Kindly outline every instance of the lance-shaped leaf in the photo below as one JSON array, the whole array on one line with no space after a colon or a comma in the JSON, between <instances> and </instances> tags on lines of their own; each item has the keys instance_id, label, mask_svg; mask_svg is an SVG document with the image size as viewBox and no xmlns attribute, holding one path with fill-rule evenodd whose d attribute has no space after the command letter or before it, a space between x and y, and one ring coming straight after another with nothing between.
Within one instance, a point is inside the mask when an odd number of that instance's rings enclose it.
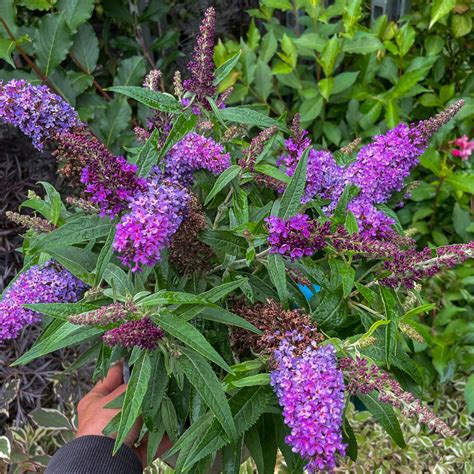
<instances>
[{"instance_id":1,"label":"lance-shaped leaf","mask_svg":"<svg viewBox=\"0 0 474 474\"><path fill-rule=\"evenodd\" d=\"M110 91L115 92L131 98L153 109L171 113L176 113L181 111L182 107L178 100L175 99L172 95L155 91L145 88L134 86L114 86L107 89Z\"/></svg>"}]
</instances>

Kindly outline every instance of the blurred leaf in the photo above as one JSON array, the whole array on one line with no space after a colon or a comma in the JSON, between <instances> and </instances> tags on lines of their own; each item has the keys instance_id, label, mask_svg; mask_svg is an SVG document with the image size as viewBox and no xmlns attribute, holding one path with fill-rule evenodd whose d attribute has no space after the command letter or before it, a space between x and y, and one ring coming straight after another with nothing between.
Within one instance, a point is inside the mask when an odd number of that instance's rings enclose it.
<instances>
[{"instance_id":1,"label":"blurred leaf","mask_svg":"<svg viewBox=\"0 0 474 474\"><path fill-rule=\"evenodd\" d=\"M267 258L267 267L270 278L277 291L280 300L282 304L286 307L288 300L288 291L286 277L286 273L285 264L283 259L281 255L277 254L270 254Z\"/></svg>"},{"instance_id":2,"label":"blurred leaf","mask_svg":"<svg viewBox=\"0 0 474 474\"><path fill-rule=\"evenodd\" d=\"M144 145L141 148L137 156L135 163L137 166L138 175L142 177L147 177L153 167L153 166L157 165L158 153L157 149L158 145L158 132L155 128Z\"/></svg>"},{"instance_id":3,"label":"blurred leaf","mask_svg":"<svg viewBox=\"0 0 474 474\"><path fill-rule=\"evenodd\" d=\"M203 242L215 249L237 257L245 257L248 246L247 242L243 237L235 236L232 232L223 230L212 230L206 229L199 234L199 239Z\"/></svg>"},{"instance_id":4,"label":"blurred leaf","mask_svg":"<svg viewBox=\"0 0 474 474\"><path fill-rule=\"evenodd\" d=\"M429 29L437 22L445 16L454 8L456 4L456 0L434 0L431 7L431 19L429 25Z\"/></svg>"},{"instance_id":5,"label":"blurred leaf","mask_svg":"<svg viewBox=\"0 0 474 474\"><path fill-rule=\"evenodd\" d=\"M471 374L467 380L464 391L464 396L466 401L468 414L472 415L474 412L474 374Z\"/></svg>"},{"instance_id":6,"label":"blurred leaf","mask_svg":"<svg viewBox=\"0 0 474 474\"><path fill-rule=\"evenodd\" d=\"M112 145L122 132L128 128L132 113L131 108L127 101L122 98L116 98L109 102L106 108L105 113L100 123L100 129L104 138L104 143L107 147L111 147Z\"/></svg>"},{"instance_id":7,"label":"blurred leaf","mask_svg":"<svg viewBox=\"0 0 474 474\"><path fill-rule=\"evenodd\" d=\"M94 0L58 0L57 8L60 13L64 13L66 22L72 32L76 33L79 26L88 20L92 15L94 8Z\"/></svg>"},{"instance_id":8,"label":"blurred leaf","mask_svg":"<svg viewBox=\"0 0 474 474\"><path fill-rule=\"evenodd\" d=\"M268 65L264 61L259 60L256 67L255 74L255 90L261 100L265 102L269 96L272 90L273 86L273 78L272 71Z\"/></svg>"},{"instance_id":9,"label":"blurred leaf","mask_svg":"<svg viewBox=\"0 0 474 474\"><path fill-rule=\"evenodd\" d=\"M72 431L73 428L67 417L62 413L59 410L47 408L37 408L28 414L28 415L39 428L49 429L54 430L65 430Z\"/></svg>"},{"instance_id":10,"label":"blurred leaf","mask_svg":"<svg viewBox=\"0 0 474 474\"><path fill-rule=\"evenodd\" d=\"M243 107L227 107L221 111L221 118L228 121L254 126L258 126L260 128L267 128L272 126L276 126L282 130L286 129L285 125L261 113L251 109Z\"/></svg>"},{"instance_id":11,"label":"blurred leaf","mask_svg":"<svg viewBox=\"0 0 474 474\"><path fill-rule=\"evenodd\" d=\"M11 451L11 444L9 439L5 436L0 436L0 460L5 460L3 461L9 462L10 461Z\"/></svg>"},{"instance_id":12,"label":"blurred leaf","mask_svg":"<svg viewBox=\"0 0 474 474\"><path fill-rule=\"evenodd\" d=\"M216 69L215 74L214 85L217 85L227 78L227 77L237 64L241 56L241 51L239 51L231 57Z\"/></svg>"},{"instance_id":13,"label":"blurred leaf","mask_svg":"<svg viewBox=\"0 0 474 474\"><path fill-rule=\"evenodd\" d=\"M328 77L332 74L336 61L341 49L341 42L337 36L333 36L327 43L322 52L321 57L317 60L322 67L325 75Z\"/></svg>"},{"instance_id":14,"label":"blurred leaf","mask_svg":"<svg viewBox=\"0 0 474 474\"><path fill-rule=\"evenodd\" d=\"M127 96L147 106L147 107L165 112L176 113L181 111L182 107L181 105L172 95L149 90L145 88L133 86L116 86L108 88L108 90Z\"/></svg>"},{"instance_id":15,"label":"blurred leaf","mask_svg":"<svg viewBox=\"0 0 474 474\"><path fill-rule=\"evenodd\" d=\"M89 74L92 74L96 68L97 62L99 55L99 45L97 37L92 27L89 23L87 23L80 26L78 33L74 36L74 41L71 52L73 55Z\"/></svg>"},{"instance_id":16,"label":"blurred leaf","mask_svg":"<svg viewBox=\"0 0 474 474\"><path fill-rule=\"evenodd\" d=\"M15 49L16 45L16 42L9 39L1 38L0 36L0 59L4 60L13 67L15 68L16 67L11 56L11 55Z\"/></svg>"},{"instance_id":17,"label":"blurred leaf","mask_svg":"<svg viewBox=\"0 0 474 474\"><path fill-rule=\"evenodd\" d=\"M262 0L262 4L268 7L273 8L274 8L285 11L293 9L292 8L291 2L288 0Z\"/></svg>"},{"instance_id":18,"label":"blurred leaf","mask_svg":"<svg viewBox=\"0 0 474 474\"><path fill-rule=\"evenodd\" d=\"M381 42L375 35L368 33L361 32L357 32L352 39L345 39L343 45L343 51L350 54L369 54L380 50L384 47Z\"/></svg>"},{"instance_id":19,"label":"blurred leaf","mask_svg":"<svg viewBox=\"0 0 474 474\"><path fill-rule=\"evenodd\" d=\"M24 6L30 10L50 10L52 7L56 2L56 0L18 0L14 3L17 3L19 5ZM6 4L7 3L12 0L6 0Z\"/></svg>"},{"instance_id":20,"label":"blurred leaf","mask_svg":"<svg viewBox=\"0 0 474 474\"><path fill-rule=\"evenodd\" d=\"M451 175L446 178L446 182L453 186L457 190L472 194L474 194L474 174L460 173L456 173Z\"/></svg>"},{"instance_id":21,"label":"blurred leaf","mask_svg":"<svg viewBox=\"0 0 474 474\"><path fill-rule=\"evenodd\" d=\"M219 175L213 187L209 193L205 200L204 205L207 206L216 195L230 183L231 183L233 179L237 177L242 169L239 165L232 165Z\"/></svg>"},{"instance_id":22,"label":"blurred leaf","mask_svg":"<svg viewBox=\"0 0 474 474\"><path fill-rule=\"evenodd\" d=\"M132 57L125 59L121 62L116 75L113 82L114 86L135 86L142 83L146 71L144 59L142 56L132 56Z\"/></svg>"},{"instance_id":23,"label":"blurred leaf","mask_svg":"<svg viewBox=\"0 0 474 474\"><path fill-rule=\"evenodd\" d=\"M471 32L473 23L471 13L460 15L453 15L451 21L452 30L455 38L459 38L460 37L465 36Z\"/></svg>"},{"instance_id":24,"label":"blurred leaf","mask_svg":"<svg viewBox=\"0 0 474 474\"><path fill-rule=\"evenodd\" d=\"M51 14L47 14L41 18L35 37L33 44L37 59L38 66L45 75L49 76L53 71L66 57L72 45L72 36L65 19L64 14L57 15Z\"/></svg>"}]
</instances>

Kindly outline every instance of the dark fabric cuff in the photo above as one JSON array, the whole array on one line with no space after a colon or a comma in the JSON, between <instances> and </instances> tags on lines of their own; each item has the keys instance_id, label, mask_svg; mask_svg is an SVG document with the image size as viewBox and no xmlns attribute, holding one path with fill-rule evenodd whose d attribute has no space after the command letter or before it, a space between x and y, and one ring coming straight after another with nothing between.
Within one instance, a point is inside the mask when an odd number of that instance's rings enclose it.
<instances>
[{"instance_id":1,"label":"dark fabric cuff","mask_svg":"<svg viewBox=\"0 0 474 474\"><path fill-rule=\"evenodd\" d=\"M103 436L98 436L90 435L77 438L60 448L51 459L44 474L142 474L143 469L140 460L133 450L126 445L122 445L118 452L114 456L112 454L114 443L114 439Z\"/></svg>"}]
</instances>

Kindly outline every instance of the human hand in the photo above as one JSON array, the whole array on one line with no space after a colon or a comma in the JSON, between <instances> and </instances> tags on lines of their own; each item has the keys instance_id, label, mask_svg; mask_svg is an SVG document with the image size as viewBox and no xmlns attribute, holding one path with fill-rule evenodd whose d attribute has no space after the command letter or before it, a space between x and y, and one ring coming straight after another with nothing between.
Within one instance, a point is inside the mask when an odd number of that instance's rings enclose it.
<instances>
[{"instance_id":1,"label":"human hand","mask_svg":"<svg viewBox=\"0 0 474 474\"><path fill-rule=\"evenodd\" d=\"M90 392L81 399L78 405L78 429L75 437L91 435L103 436L103 430L112 419L121 410L106 408L106 405L127 390L127 384L123 383L123 364L120 362L110 368L106 377L95 385ZM144 466L146 465L146 457L147 447L146 438L137 448L134 444L140 432L142 424L141 419L137 419L130 430L125 439L124 443L133 449ZM158 448L157 457L172 446L166 435Z\"/></svg>"}]
</instances>

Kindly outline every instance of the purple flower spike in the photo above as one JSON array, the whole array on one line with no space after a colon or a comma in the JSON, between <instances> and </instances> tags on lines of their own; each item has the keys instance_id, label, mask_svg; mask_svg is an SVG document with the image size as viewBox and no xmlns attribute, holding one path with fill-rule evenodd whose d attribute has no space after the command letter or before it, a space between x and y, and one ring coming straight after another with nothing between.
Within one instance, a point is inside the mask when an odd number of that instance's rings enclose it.
<instances>
[{"instance_id":1,"label":"purple flower spike","mask_svg":"<svg viewBox=\"0 0 474 474\"><path fill-rule=\"evenodd\" d=\"M300 454L307 462L306 468L309 473L332 470L336 465L336 454L344 455L346 446L342 441L342 425L344 405L344 386L343 373L337 366L335 351L332 345L318 347L314 342L299 355L296 346L301 337L293 330L280 344L274 355L277 367L271 374L271 381L283 410L284 420L291 430L285 441L292 447L293 451Z\"/></svg>"},{"instance_id":2,"label":"purple flower spike","mask_svg":"<svg viewBox=\"0 0 474 474\"><path fill-rule=\"evenodd\" d=\"M33 266L19 276L5 292L3 298L0 302L0 341L16 338L22 329L28 325L38 322L41 318L40 314L21 306L25 304L46 303L66 303L75 302L81 299L87 285L72 275L69 271L51 260L42 266Z\"/></svg>"},{"instance_id":3,"label":"purple flower spike","mask_svg":"<svg viewBox=\"0 0 474 474\"><path fill-rule=\"evenodd\" d=\"M113 247L120 255L119 257L124 264L136 271L140 269L145 265L152 266L160 260L160 254L163 249L169 246L171 237L179 228L184 216L189 195L185 190L169 183L162 183L159 175L151 178L147 185L147 189L135 197L129 206L130 212L124 215L117 226Z\"/></svg>"},{"instance_id":4,"label":"purple flower spike","mask_svg":"<svg viewBox=\"0 0 474 474\"><path fill-rule=\"evenodd\" d=\"M206 97L215 95L216 89L213 83L214 79L214 66L213 59L215 36L215 18L216 14L214 8L210 7L206 11L200 27L200 34L197 38L196 45L193 54L193 59L188 63L187 67L191 77L183 82L184 88L188 91L196 94L198 101L209 108Z\"/></svg>"},{"instance_id":5,"label":"purple flower spike","mask_svg":"<svg viewBox=\"0 0 474 474\"><path fill-rule=\"evenodd\" d=\"M127 322L116 328L109 330L102 336L104 343L110 346L122 345L127 348L139 347L143 349L151 350L151 351L155 349L160 339L164 338L164 333L162 329L155 325L149 318L146 317L141 319Z\"/></svg>"},{"instance_id":6,"label":"purple flower spike","mask_svg":"<svg viewBox=\"0 0 474 474\"><path fill-rule=\"evenodd\" d=\"M45 142L52 139L58 134L82 125L75 110L59 96L51 92L47 86L35 86L28 83L24 80L12 80L7 83L0 82L0 120L18 127L24 133L31 138L34 146L39 150L43 149Z\"/></svg>"},{"instance_id":7,"label":"purple flower spike","mask_svg":"<svg viewBox=\"0 0 474 474\"><path fill-rule=\"evenodd\" d=\"M193 179L192 173L196 170L203 169L215 174L219 174L229 167L231 162L229 153L225 153L224 146L216 142L211 138L207 138L196 133L188 133L183 139L173 146L166 158L165 171L166 176L186 186L192 185Z\"/></svg>"}]
</instances>

